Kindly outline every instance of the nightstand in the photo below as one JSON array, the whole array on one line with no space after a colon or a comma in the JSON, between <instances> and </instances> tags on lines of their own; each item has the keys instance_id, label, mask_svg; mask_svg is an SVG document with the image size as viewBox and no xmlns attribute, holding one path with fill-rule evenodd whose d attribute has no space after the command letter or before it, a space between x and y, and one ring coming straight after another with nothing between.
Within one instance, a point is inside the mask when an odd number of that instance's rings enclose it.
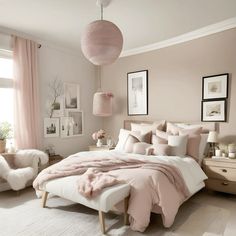
<instances>
[{"instance_id":1,"label":"nightstand","mask_svg":"<svg viewBox=\"0 0 236 236\"><path fill-rule=\"evenodd\" d=\"M48 166L50 166L59 162L64 159L62 156L58 155L52 155L54 156L49 156L49 161Z\"/></svg>"},{"instance_id":2,"label":"nightstand","mask_svg":"<svg viewBox=\"0 0 236 236\"><path fill-rule=\"evenodd\" d=\"M227 193L236 194L236 160L234 159L222 158L205 158L203 161L203 169L208 178L205 182L206 184L206 188L213 190Z\"/></svg>"},{"instance_id":3,"label":"nightstand","mask_svg":"<svg viewBox=\"0 0 236 236\"><path fill-rule=\"evenodd\" d=\"M101 147L97 147L96 145L93 145L89 146L89 151L106 151L114 149L116 147L110 147L106 145L102 145Z\"/></svg>"}]
</instances>

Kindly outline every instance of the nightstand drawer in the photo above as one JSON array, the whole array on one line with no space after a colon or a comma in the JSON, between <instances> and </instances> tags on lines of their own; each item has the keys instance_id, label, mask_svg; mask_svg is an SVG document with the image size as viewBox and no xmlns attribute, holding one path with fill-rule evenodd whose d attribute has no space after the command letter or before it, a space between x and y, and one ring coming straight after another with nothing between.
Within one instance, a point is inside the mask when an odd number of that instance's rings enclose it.
<instances>
[{"instance_id":1,"label":"nightstand drawer","mask_svg":"<svg viewBox=\"0 0 236 236\"><path fill-rule=\"evenodd\" d=\"M206 183L206 187L209 189L221 192L231 193L232 194L236 194L236 182L232 182L224 180L212 179L208 179L204 182Z\"/></svg>"},{"instance_id":2,"label":"nightstand drawer","mask_svg":"<svg viewBox=\"0 0 236 236\"><path fill-rule=\"evenodd\" d=\"M206 175L210 178L212 178L224 180L235 181L236 183L236 169L232 168L227 168L220 166L222 167L214 166L204 166L204 168Z\"/></svg>"}]
</instances>

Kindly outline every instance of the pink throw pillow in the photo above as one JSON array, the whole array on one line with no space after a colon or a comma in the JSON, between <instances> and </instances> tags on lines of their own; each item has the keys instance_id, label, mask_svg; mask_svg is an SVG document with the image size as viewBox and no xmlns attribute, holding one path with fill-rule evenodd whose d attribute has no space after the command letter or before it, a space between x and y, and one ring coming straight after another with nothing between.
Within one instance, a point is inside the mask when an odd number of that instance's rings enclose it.
<instances>
[{"instance_id":1,"label":"pink throw pillow","mask_svg":"<svg viewBox=\"0 0 236 236\"><path fill-rule=\"evenodd\" d=\"M153 145L143 142L139 142L134 144L133 145L133 153L138 154L145 155L147 154L148 156L147 152L147 148L148 148Z\"/></svg>"},{"instance_id":2,"label":"pink throw pillow","mask_svg":"<svg viewBox=\"0 0 236 236\"><path fill-rule=\"evenodd\" d=\"M155 145L154 145L150 148L153 148L153 150L152 154L158 156L168 156L170 153L170 146L167 144L157 144Z\"/></svg>"},{"instance_id":3,"label":"pink throw pillow","mask_svg":"<svg viewBox=\"0 0 236 236\"><path fill-rule=\"evenodd\" d=\"M187 150L187 155L188 155L194 158L194 159L198 159L199 157L199 148L201 139L202 127L197 127L199 128L188 129L184 129L179 131L179 135L188 135Z\"/></svg>"}]
</instances>

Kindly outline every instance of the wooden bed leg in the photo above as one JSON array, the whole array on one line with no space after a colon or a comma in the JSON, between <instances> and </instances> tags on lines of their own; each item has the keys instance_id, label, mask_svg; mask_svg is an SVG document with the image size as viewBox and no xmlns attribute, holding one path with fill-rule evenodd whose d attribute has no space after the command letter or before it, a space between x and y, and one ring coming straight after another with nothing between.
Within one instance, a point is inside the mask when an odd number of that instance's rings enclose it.
<instances>
[{"instance_id":1,"label":"wooden bed leg","mask_svg":"<svg viewBox=\"0 0 236 236\"><path fill-rule=\"evenodd\" d=\"M101 230L104 235L105 233L105 225L104 212L103 213L100 209L99 212L99 218Z\"/></svg>"},{"instance_id":2,"label":"wooden bed leg","mask_svg":"<svg viewBox=\"0 0 236 236\"><path fill-rule=\"evenodd\" d=\"M129 216L127 212L128 210L129 196L125 198L124 201L124 223L125 225L129 225Z\"/></svg>"},{"instance_id":3,"label":"wooden bed leg","mask_svg":"<svg viewBox=\"0 0 236 236\"><path fill-rule=\"evenodd\" d=\"M45 208L48 195L48 192L44 191L43 193L42 200L42 207Z\"/></svg>"}]
</instances>

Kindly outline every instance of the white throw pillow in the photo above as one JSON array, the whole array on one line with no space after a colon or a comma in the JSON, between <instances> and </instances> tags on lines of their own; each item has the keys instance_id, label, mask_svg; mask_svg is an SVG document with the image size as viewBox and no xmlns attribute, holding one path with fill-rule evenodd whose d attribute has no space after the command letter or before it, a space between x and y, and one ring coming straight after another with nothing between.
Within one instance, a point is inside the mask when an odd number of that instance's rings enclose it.
<instances>
[{"instance_id":1,"label":"white throw pillow","mask_svg":"<svg viewBox=\"0 0 236 236\"><path fill-rule=\"evenodd\" d=\"M186 156L187 150L188 135L183 135L179 136L169 135L168 138L168 144L171 148L171 150L170 152L172 156L179 156L181 157Z\"/></svg>"},{"instance_id":2,"label":"white throw pillow","mask_svg":"<svg viewBox=\"0 0 236 236\"><path fill-rule=\"evenodd\" d=\"M126 142L129 135L130 134L136 136L140 135L140 132L127 130L125 129L120 129L120 130L118 138L118 142L115 148L115 150L120 151L124 151L124 146Z\"/></svg>"}]
</instances>

